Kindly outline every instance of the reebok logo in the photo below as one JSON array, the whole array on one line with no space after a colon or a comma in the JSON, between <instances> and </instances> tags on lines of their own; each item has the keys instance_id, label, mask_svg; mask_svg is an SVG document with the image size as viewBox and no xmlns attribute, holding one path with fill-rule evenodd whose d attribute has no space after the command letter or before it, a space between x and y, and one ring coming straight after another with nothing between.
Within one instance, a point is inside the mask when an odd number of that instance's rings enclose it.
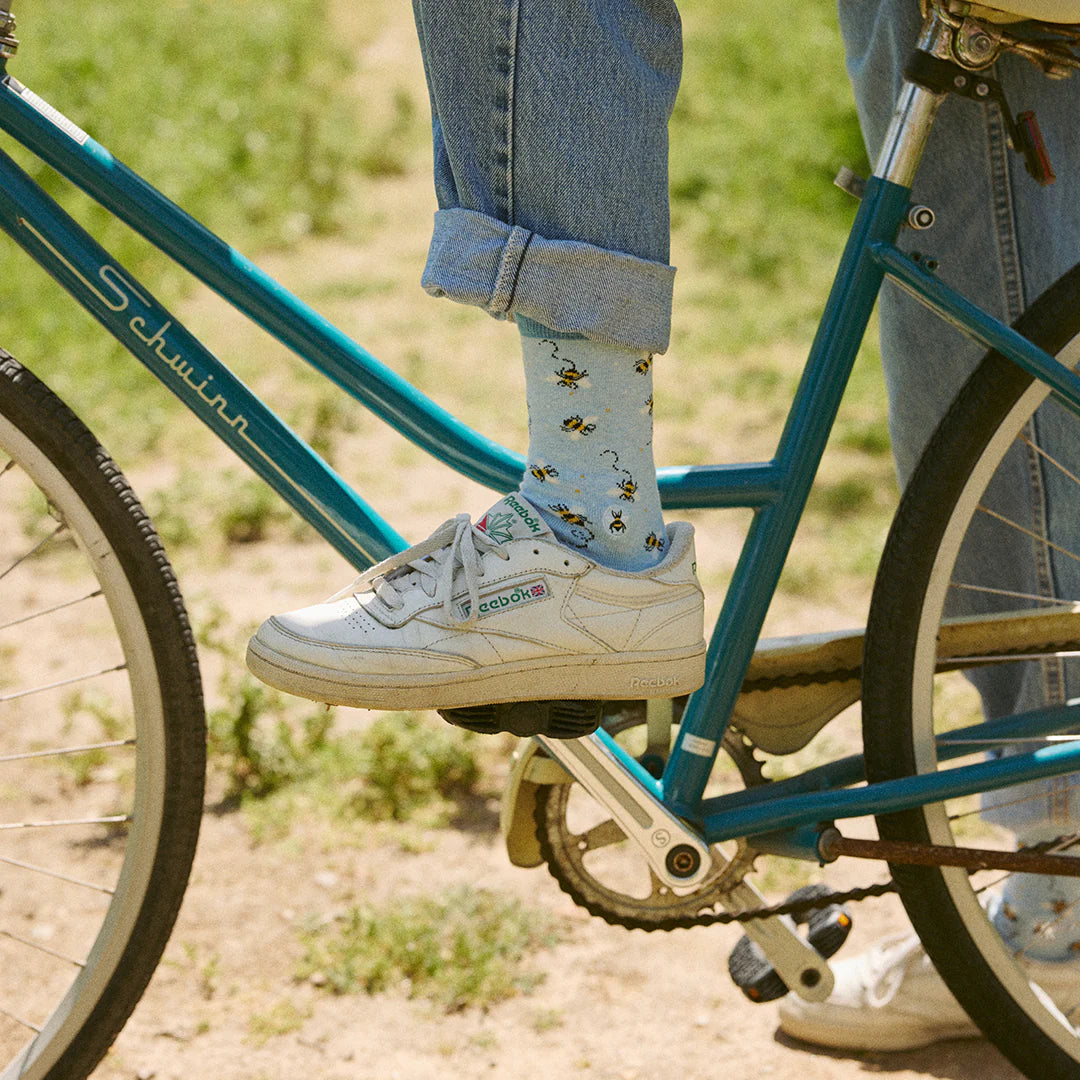
<instances>
[{"instance_id":1,"label":"reebok logo","mask_svg":"<svg viewBox=\"0 0 1080 1080\"><path fill-rule=\"evenodd\" d=\"M545 599L551 594L543 579L515 586L511 586L481 597L477 609L476 617L481 618L514 608L539 600ZM455 614L462 619L469 619L471 615L471 603L466 599L455 605Z\"/></svg>"},{"instance_id":2,"label":"reebok logo","mask_svg":"<svg viewBox=\"0 0 1080 1080\"><path fill-rule=\"evenodd\" d=\"M630 680L630 689L641 688L674 688L680 686L680 679L674 676L666 677L645 678L633 677Z\"/></svg>"},{"instance_id":3,"label":"reebok logo","mask_svg":"<svg viewBox=\"0 0 1080 1080\"><path fill-rule=\"evenodd\" d=\"M529 513L529 508L523 505L512 495L507 495L503 500L505 504L512 508L515 512L534 534L542 531L542 525L540 521Z\"/></svg>"}]
</instances>

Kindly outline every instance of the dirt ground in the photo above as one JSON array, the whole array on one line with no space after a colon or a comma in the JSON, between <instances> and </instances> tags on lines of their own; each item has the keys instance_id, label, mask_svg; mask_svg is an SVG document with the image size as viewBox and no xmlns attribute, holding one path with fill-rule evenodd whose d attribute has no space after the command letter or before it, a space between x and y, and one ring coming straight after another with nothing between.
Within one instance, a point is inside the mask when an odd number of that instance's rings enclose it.
<instances>
[{"instance_id":1,"label":"dirt ground","mask_svg":"<svg viewBox=\"0 0 1080 1080\"><path fill-rule=\"evenodd\" d=\"M1020 1075L983 1041L953 1041L911 1053L836 1054L812 1050L778 1035L774 1005L754 1006L730 983L725 960L739 933L730 927L648 934L609 926L576 908L544 868L520 869L509 864L498 829L496 798L451 827L426 833L407 849L376 829L368 842L328 843L324 824L298 821L284 842L257 843L244 814L207 811L190 888L165 958L131 1021L95 1075L96 1080L283 1080L300 1076L331 1080L422 1080L519 1076L592 1080L643 1080L673 1075L689 1080L852 1080L870 1075L948 1080L1016 1080ZM566 941L532 961L545 978L535 990L489 1008L451 1013L399 990L376 996L333 996L295 978L299 947L295 931L305 918L329 916L355 902L434 893L465 882L507 894L565 919L571 929ZM230 591L239 621L324 594L347 573L336 557L312 558L312 545L260 544L224 567L201 566L188 586L200 595ZM891 897L859 905L847 954L905 926L897 901ZM884 879L875 863L831 867L824 879L840 888ZM253 1021L283 1008L299 1018L296 1029L262 1039L254 1034ZM484 506L488 496L466 484L466 505ZM265 573L267 567L292 567L293 574Z\"/></svg>"}]
</instances>

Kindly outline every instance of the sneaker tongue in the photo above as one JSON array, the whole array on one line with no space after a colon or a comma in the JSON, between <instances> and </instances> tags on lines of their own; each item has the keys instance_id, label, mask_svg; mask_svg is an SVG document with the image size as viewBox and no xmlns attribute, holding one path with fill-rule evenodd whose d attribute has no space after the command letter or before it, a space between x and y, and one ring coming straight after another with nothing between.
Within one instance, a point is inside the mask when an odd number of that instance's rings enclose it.
<instances>
[{"instance_id":1,"label":"sneaker tongue","mask_svg":"<svg viewBox=\"0 0 1080 1080\"><path fill-rule=\"evenodd\" d=\"M520 493L516 492L505 496L485 513L476 523L476 528L485 533L493 541L501 545L513 540L538 538L551 533L538 511Z\"/></svg>"}]
</instances>

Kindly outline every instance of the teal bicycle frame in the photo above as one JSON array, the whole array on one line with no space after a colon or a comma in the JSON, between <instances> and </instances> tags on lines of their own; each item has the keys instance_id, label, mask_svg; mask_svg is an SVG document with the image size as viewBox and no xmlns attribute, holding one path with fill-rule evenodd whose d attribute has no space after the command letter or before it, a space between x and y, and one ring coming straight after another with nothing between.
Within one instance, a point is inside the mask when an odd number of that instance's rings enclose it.
<instances>
[{"instance_id":1,"label":"teal bicycle frame","mask_svg":"<svg viewBox=\"0 0 1080 1080\"><path fill-rule=\"evenodd\" d=\"M867 185L815 340L774 457L767 462L660 469L662 503L669 508L750 508L755 514L709 647L705 687L690 698L676 745L661 780L655 780L602 731L596 735L633 780L699 828L708 843L738 836L769 837L758 846L817 860L815 825L836 819L892 811L1080 770L1080 744L1069 743L923 776L853 788L863 777L862 756L849 757L784 781L702 802L705 785L749 663L883 279L888 276L938 314L1048 384L1065 405L1080 413L1080 377L939 281L895 246L909 209L910 182L940 95L906 82L886 150ZM406 547L406 541L280 420L7 156L0 152L0 227L357 568L364 567ZM114 158L111 153L0 68L0 127L396 429L453 469L499 492L517 488L525 459L468 428L365 351ZM1076 707L1060 706L970 728L967 739L1031 738L1080 725Z\"/></svg>"}]
</instances>

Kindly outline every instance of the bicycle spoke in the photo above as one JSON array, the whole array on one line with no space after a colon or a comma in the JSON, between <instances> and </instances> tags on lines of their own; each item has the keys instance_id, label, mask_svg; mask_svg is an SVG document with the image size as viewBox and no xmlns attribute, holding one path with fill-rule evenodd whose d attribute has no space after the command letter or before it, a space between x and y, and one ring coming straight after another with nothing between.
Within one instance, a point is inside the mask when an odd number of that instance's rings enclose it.
<instances>
[{"instance_id":1,"label":"bicycle spoke","mask_svg":"<svg viewBox=\"0 0 1080 1080\"><path fill-rule=\"evenodd\" d=\"M8 1018L18 1024L40 1035L42 1029L38 1026L22 1018L0 1006L0 1014Z\"/></svg>"},{"instance_id":2,"label":"bicycle spoke","mask_svg":"<svg viewBox=\"0 0 1080 1080\"><path fill-rule=\"evenodd\" d=\"M4 864L46 876L110 896L116 894L114 889L76 878L33 864L5 856L0 856L0 864Z\"/></svg>"},{"instance_id":3,"label":"bicycle spoke","mask_svg":"<svg viewBox=\"0 0 1080 1080\"><path fill-rule=\"evenodd\" d=\"M1001 803L994 803L993 808L995 812L1008 808L1019 806L1036 800L1045 800L1046 796L1045 791L1025 796ZM973 816L982 814L984 810L980 807L975 809L949 814L949 822L955 822L960 821Z\"/></svg>"},{"instance_id":4,"label":"bicycle spoke","mask_svg":"<svg viewBox=\"0 0 1080 1080\"><path fill-rule=\"evenodd\" d=\"M1035 443L1028 437L1023 430L1018 436L1019 440L1049 463L1056 468L1076 485L1080 488L1080 479L1051 454L1047 453L1045 449Z\"/></svg>"},{"instance_id":5,"label":"bicycle spoke","mask_svg":"<svg viewBox=\"0 0 1080 1080\"><path fill-rule=\"evenodd\" d=\"M969 745L976 748L981 748L992 745L1010 745L1051 744L1080 740L1080 735L1049 735L1035 738L996 738L992 739L974 738L951 739L946 736L939 736L936 740L936 746L960 746Z\"/></svg>"},{"instance_id":6,"label":"bicycle spoke","mask_svg":"<svg viewBox=\"0 0 1080 1080\"><path fill-rule=\"evenodd\" d=\"M1032 653L1016 653L961 656L948 656L949 665L961 666L965 665L976 666L984 666L988 664L1001 664L1024 661L1035 661L1052 658L1059 658L1063 659L1080 657L1080 650L1049 650L1044 652Z\"/></svg>"},{"instance_id":7,"label":"bicycle spoke","mask_svg":"<svg viewBox=\"0 0 1080 1080\"><path fill-rule=\"evenodd\" d=\"M1005 524L1017 531L1030 537L1080 564L1080 556L1034 531L979 503L977 509L988 516Z\"/></svg>"},{"instance_id":8,"label":"bicycle spoke","mask_svg":"<svg viewBox=\"0 0 1080 1080\"><path fill-rule=\"evenodd\" d=\"M83 825L127 823L134 819L129 815L114 815L80 819L63 819L39 821L0 823L0 831L9 830L76 826Z\"/></svg>"},{"instance_id":9,"label":"bicycle spoke","mask_svg":"<svg viewBox=\"0 0 1080 1080\"><path fill-rule=\"evenodd\" d=\"M136 740L132 738L79 746L66 747L48 750L33 751L24 753L0 756L0 764L36 758L41 758L116 748L136 745Z\"/></svg>"},{"instance_id":10,"label":"bicycle spoke","mask_svg":"<svg viewBox=\"0 0 1080 1080\"><path fill-rule=\"evenodd\" d=\"M28 615L10 621L0 625L0 631L37 619L102 595L102 591L100 588L76 599L67 601Z\"/></svg>"},{"instance_id":11,"label":"bicycle spoke","mask_svg":"<svg viewBox=\"0 0 1080 1080\"><path fill-rule=\"evenodd\" d=\"M61 532L66 528L66 524L61 522L54 531L43 539L27 552L18 558L0 573L0 579L4 578L15 569L23 562L41 549L51 541Z\"/></svg>"},{"instance_id":12,"label":"bicycle spoke","mask_svg":"<svg viewBox=\"0 0 1080 1080\"><path fill-rule=\"evenodd\" d=\"M12 694L0 696L0 703L5 703L50 690L95 678L103 675L125 670L127 665L123 663L118 665L78 676L73 677Z\"/></svg>"},{"instance_id":13,"label":"bicycle spoke","mask_svg":"<svg viewBox=\"0 0 1080 1080\"><path fill-rule=\"evenodd\" d=\"M948 588L982 593L1010 598L1029 600L1034 602L1059 606L1066 609L1071 608L1074 602L1055 597L1043 596L1016 591L958 582L950 582Z\"/></svg>"},{"instance_id":14,"label":"bicycle spoke","mask_svg":"<svg viewBox=\"0 0 1080 1080\"><path fill-rule=\"evenodd\" d=\"M85 968L85 963L26 938L21 937L6 930L0 928L0 936L65 962L80 969Z\"/></svg>"}]
</instances>

